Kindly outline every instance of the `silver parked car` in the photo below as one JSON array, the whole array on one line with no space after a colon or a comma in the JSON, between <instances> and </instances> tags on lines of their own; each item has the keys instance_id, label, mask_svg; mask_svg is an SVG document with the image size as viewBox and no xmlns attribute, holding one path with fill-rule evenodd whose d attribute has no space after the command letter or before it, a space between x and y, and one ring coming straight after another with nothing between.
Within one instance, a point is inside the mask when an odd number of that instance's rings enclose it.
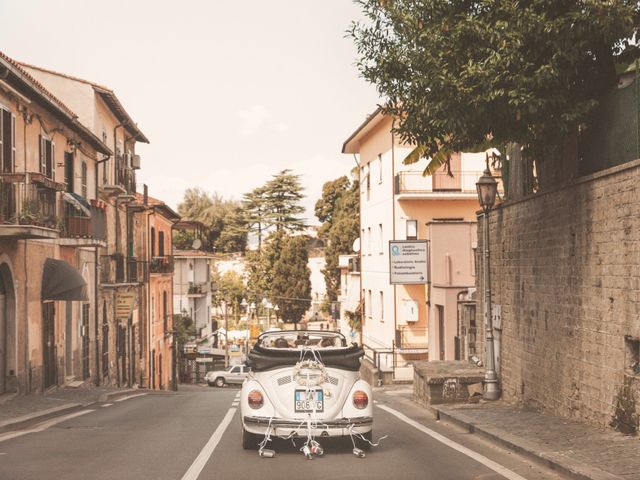
<instances>
[{"instance_id":1,"label":"silver parked car","mask_svg":"<svg viewBox=\"0 0 640 480\"><path fill-rule=\"evenodd\" d=\"M205 378L209 386L223 387L226 384L242 384L247 377L249 370L248 366L242 365L229 366L226 370L210 371L206 373Z\"/></svg>"}]
</instances>

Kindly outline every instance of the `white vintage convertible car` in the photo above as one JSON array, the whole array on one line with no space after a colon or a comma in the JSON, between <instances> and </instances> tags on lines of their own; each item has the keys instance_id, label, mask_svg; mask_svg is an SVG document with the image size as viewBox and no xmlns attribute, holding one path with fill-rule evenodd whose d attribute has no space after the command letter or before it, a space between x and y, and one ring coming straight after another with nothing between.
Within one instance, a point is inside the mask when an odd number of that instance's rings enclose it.
<instances>
[{"instance_id":1,"label":"white vintage convertible car","mask_svg":"<svg viewBox=\"0 0 640 480\"><path fill-rule=\"evenodd\" d=\"M240 407L243 430L242 444L245 449L257 448L267 435L273 437L289 437L318 438L340 436L350 436L359 448L368 449L372 436L372 398L370 385L359 377L360 360L363 355L362 348L354 344L348 346L344 336L338 333L325 331L280 331L261 334L248 356L247 363L252 370L242 387Z\"/></svg>"}]
</instances>

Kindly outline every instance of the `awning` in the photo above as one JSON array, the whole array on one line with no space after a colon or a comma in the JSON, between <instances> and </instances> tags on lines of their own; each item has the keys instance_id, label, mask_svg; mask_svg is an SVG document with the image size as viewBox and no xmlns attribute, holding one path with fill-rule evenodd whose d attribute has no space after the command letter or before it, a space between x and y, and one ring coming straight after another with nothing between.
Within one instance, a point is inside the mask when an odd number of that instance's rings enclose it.
<instances>
[{"instance_id":1,"label":"awning","mask_svg":"<svg viewBox=\"0 0 640 480\"><path fill-rule=\"evenodd\" d=\"M354 282L354 285L348 289L346 299L344 303L345 311L352 312L350 313L355 313L360 303L360 293Z\"/></svg>"},{"instance_id":2,"label":"awning","mask_svg":"<svg viewBox=\"0 0 640 480\"><path fill-rule=\"evenodd\" d=\"M78 270L65 261L47 258L44 265L41 290L41 300L88 301L87 289L87 285L85 281Z\"/></svg>"},{"instance_id":3,"label":"awning","mask_svg":"<svg viewBox=\"0 0 640 480\"><path fill-rule=\"evenodd\" d=\"M83 197L77 194L69 192L64 192L63 197L64 201L75 208L80 216L90 217L91 213L90 206Z\"/></svg>"}]
</instances>

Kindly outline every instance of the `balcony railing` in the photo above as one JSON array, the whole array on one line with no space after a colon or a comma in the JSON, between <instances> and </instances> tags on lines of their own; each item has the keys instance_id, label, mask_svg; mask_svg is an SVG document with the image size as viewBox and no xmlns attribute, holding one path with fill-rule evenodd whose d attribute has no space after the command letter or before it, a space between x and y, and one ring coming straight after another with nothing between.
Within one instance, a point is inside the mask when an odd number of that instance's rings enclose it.
<instances>
[{"instance_id":1,"label":"balcony railing","mask_svg":"<svg viewBox=\"0 0 640 480\"><path fill-rule=\"evenodd\" d=\"M174 267L173 255L166 255L164 256L156 256L152 257L150 264L150 273L173 273Z\"/></svg>"},{"instance_id":2,"label":"balcony railing","mask_svg":"<svg viewBox=\"0 0 640 480\"><path fill-rule=\"evenodd\" d=\"M133 194L136 192L135 171L127 166L123 155L119 155L114 159L113 157L107 161L102 168L102 184L105 189L125 190L129 194Z\"/></svg>"},{"instance_id":3,"label":"balcony railing","mask_svg":"<svg viewBox=\"0 0 640 480\"><path fill-rule=\"evenodd\" d=\"M113 254L111 255L103 255L100 262L101 268L101 273L100 280L102 284L140 283L146 281L147 277L146 268L146 263L134 257L126 257L121 254Z\"/></svg>"},{"instance_id":4,"label":"balcony railing","mask_svg":"<svg viewBox=\"0 0 640 480\"><path fill-rule=\"evenodd\" d=\"M62 229L62 213L60 192L65 189L65 185L54 181L39 173L0 173L0 224L7 224L42 227L57 230Z\"/></svg>"},{"instance_id":5,"label":"balcony railing","mask_svg":"<svg viewBox=\"0 0 640 480\"><path fill-rule=\"evenodd\" d=\"M413 328L409 326L399 326L396 330L395 344L397 348L404 349L428 349L428 343L427 328Z\"/></svg>"},{"instance_id":6,"label":"balcony railing","mask_svg":"<svg viewBox=\"0 0 640 480\"><path fill-rule=\"evenodd\" d=\"M409 194L432 193L449 192L472 193L476 193L476 182L483 172L477 171L454 172L450 175L446 172L439 171L430 176L423 176L421 172L401 172L395 175L395 194Z\"/></svg>"},{"instance_id":7,"label":"balcony railing","mask_svg":"<svg viewBox=\"0 0 640 480\"><path fill-rule=\"evenodd\" d=\"M84 215L80 215L78 211L71 205L65 202L64 217L64 236L74 238L90 238L100 240L106 240L106 214L104 209L92 206L88 207L90 212L89 216Z\"/></svg>"},{"instance_id":8,"label":"balcony railing","mask_svg":"<svg viewBox=\"0 0 640 480\"><path fill-rule=\"evenodd\" d=\"M360 273L361 271L361 260L359 256L355 257L349 258L349 272L352 273Z\"/></svg>"}]
</instances>

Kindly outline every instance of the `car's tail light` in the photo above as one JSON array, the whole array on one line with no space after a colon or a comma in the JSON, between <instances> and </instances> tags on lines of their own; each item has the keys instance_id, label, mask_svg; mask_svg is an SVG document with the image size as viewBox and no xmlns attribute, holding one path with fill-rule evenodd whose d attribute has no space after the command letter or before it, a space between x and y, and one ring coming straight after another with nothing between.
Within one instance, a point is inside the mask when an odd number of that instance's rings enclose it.
<instances>
[{"instance_id":1,"label":"car's tail light","mask_svg":"<svg viewBox=\"0 0 640 480\"><path fill-rule=\"evenodd\" d=\"M264 403L264 401L263 396L261 392L257 390L252 390L248 395L248 403L250 407L254 409L258 409L262 407Z\"/></svg>"},{"instance_id":2,"label":"car's tail light","mask_svg":"<svg viewBox=\"0 0 640 480\"><path fill-rule=\"evenodd\" d=\"M353 397L353 402L354 406L358 409L365 409L368 405L369 400L366 392L359 390L354 392Z\"/></svg>"}]
</instances>

